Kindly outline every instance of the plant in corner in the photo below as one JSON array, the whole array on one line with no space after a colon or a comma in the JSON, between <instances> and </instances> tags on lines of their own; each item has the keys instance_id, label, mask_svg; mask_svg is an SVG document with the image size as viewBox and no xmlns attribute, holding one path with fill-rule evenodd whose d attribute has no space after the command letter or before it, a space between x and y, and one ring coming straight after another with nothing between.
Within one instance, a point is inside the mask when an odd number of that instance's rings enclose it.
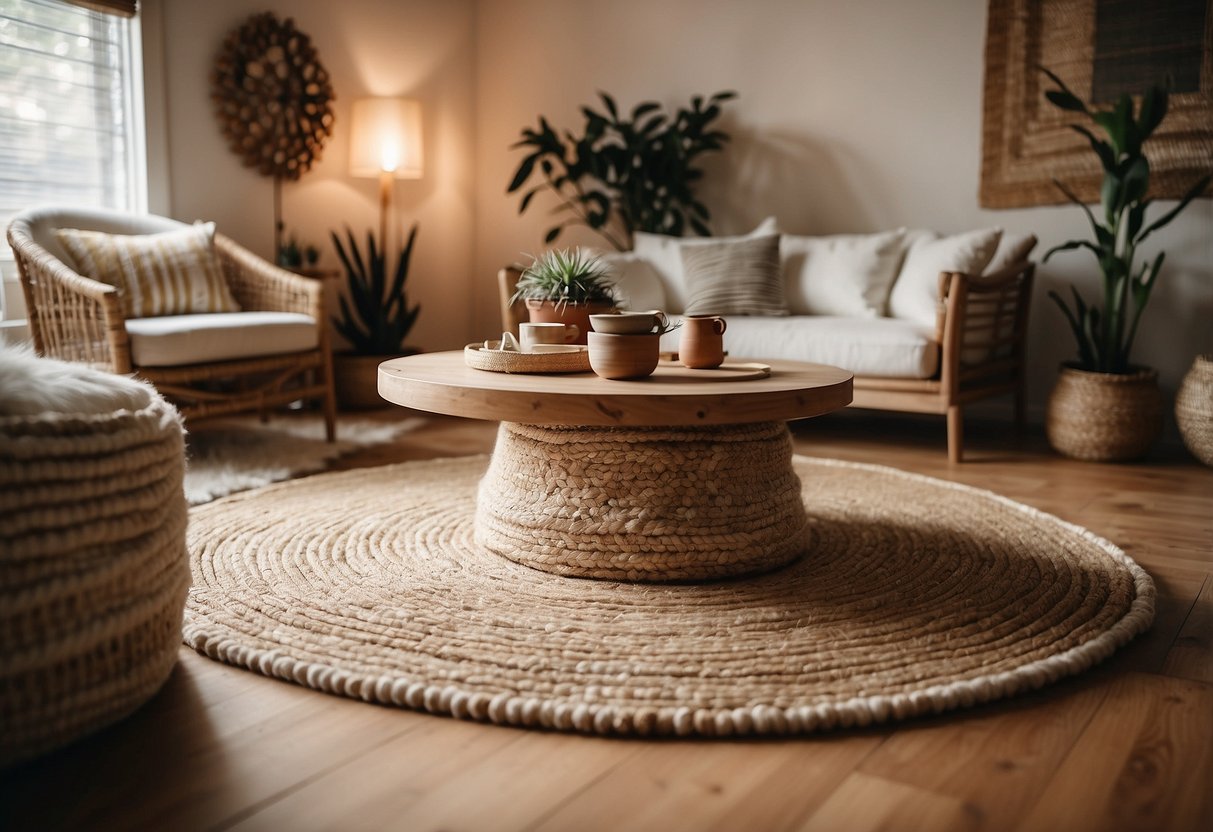
<instances>
[{"instance_id":1,"label":"plant in corner","mask_svg":"<svg viewBox=\"0 0 1213 832\"><path fill-rule=\"evenodd\" d=\"M1046 423L1050 443L1061 453L1080 459L1105 460L1130 459L1145 454L1161 429L1162 403L1155 370L1134 366L1129 359L1139 323L1163 264L1164 254L1136 265L1138 247L1155 232L1167 225L1208 186L1213 177L1205 176L1195 183L1173 208L1151 223L1146 224L1150 167L1142 146L1167 115L1168 92L1156 84L1143 94L1138 108L1131 97L1123 94L1110 110L1092 110L1053 73L1041 68L1058 87L1045 92L1046 98L1059 109L1084 114L1103 130L1103 139L1083 125L1070 125L1087 140L1103 166L1100 218L1063 183L1053 180L1068 199L1081 207L1091 224L1094 240L1070 240L1046 252L1045 261L1058 252L1084 248L1094 253L1102 275L1103 305L1090 304L1075 287L1071 287L1072 307L1055 290L1048 293L1065 316L1077 341L1078 361L1065 365L1049 401Z\"/></svg>"},{"instance_id":2,"label":"plant in corner","mask_svg":"<svg viewBox=\"0 0 1213 832\"><path fill-rule=\"evenodd\" d=\"M523 301L533 322L557 322L578 326L578 343L585 343L589 325L589 315L610 311L615 307L614 290L608 267L600 258L582 249L554 249L532 258L532 262L522 273L510 302Z\"/></svg>"},{"instance_id":3,"label":"plant in corner","mask_svg":"<svg viewBox=\"0 0 1213 832\"><path fill-rule=\"evenodd\" d=\"M681 108L671 116L657 102L643 102L632 109L630 115L622 115L612 96L599 92L604 111L582 107L585 122L580 135L567 131L560 135L541 115L538 130L523 129L522 139L512 147L528 149L506 190L510 194L520 190L537 174L538 182L521 195L519 215L525 212L538 192L547 190L557 198L556 213L565 213L565 218L546 232L545 243L554 242L568 225L581 224L593 230L619 251L631 248L632 232L641 231L680 236L688 226L702 236L710 235L708 209L694 197L694 185L704 174L695 164L704 152L722 150L730 136L710 126L721 114L721 104L737 96L732 92L719 92L707 98L693 96L690 108Z\"/></svg>"},{"instance_id":4,"label":"plant in corner","mask_svg":"<svg viewBox=\"0 0 1213 832\"><path fill-rule=\"evenodd\" d=\"M417 228L414 223L389 280L386 252L378 250L373 232L367 232L365 259L352 231L347 227L345 245L335 231L331 233L332 241L346 273L348 295L340 298L340 315L332 318L335 328L351 345L351 351L334 355L336 390L342 405L349 409L362 409L383 406L383 401L377 396L377 367L382 361L417 352L417 348L406 348L404 343L420 312L420 304L408 305L406 284Z\"/></svg>"}]
</instances>

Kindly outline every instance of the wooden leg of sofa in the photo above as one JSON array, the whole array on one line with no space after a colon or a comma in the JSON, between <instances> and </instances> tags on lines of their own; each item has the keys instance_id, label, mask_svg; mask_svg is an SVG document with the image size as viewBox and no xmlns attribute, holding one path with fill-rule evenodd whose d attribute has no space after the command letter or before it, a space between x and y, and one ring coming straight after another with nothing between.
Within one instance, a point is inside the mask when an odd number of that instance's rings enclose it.
<instances>
[{"instance_id":1,"label":"wooden leg of sofa","mask_svg":"<svg viewBox=\"0 0 1213 832\"><path fill-rule=\"evenodd\" d=\"M1025 433L1027 424L1026 409L1026 392L1021 386L1014 394L1014 413L1015 427L1017 434L1022 436Z\"/></svg>"},{"instance_id":2,"label":"wooden leg of sofa","mask_svg":"<svg viewBox=\"0 0 1213 832\"><path fill-rule=\"evenodd\" d=\"M961 463L963 454L963 419L961 406L953 405L947 409L947 438L949 462L954 463Z\"/></svg>"},{"instance_id":3,"label":"wooden leg of sofa","mask_svg":"<svg viewBox=\"0 0 1213 832\"><path fill-rule=\"evenodd\" d=\"M323 408L325 425L326 441L330 443L336 441L336 420L337 408L333 368L331 355L326 349L324 360L321 371L325 380L325 392L323 402Z\"/></svg>"}]
</instances>

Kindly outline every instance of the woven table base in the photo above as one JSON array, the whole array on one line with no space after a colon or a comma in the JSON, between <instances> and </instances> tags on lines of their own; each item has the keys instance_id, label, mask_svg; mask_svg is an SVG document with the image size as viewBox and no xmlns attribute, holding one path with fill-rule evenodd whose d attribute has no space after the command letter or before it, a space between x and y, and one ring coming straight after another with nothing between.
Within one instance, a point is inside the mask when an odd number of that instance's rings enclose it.
<instances>
[{"instance_id":1,"label":"woven table base","mask_svg":"<svg viewBox=\"0 0 1213 832\"><path fill-rule=\"evenodd\" d=\"M808 546L807 520L800 494L800 483L791 465L792 441L785 423L770 422L735 426L646 429L552 428L502 423L490 466L479 489L475 542L514 561L552 573L585 578L638 581L670 581L731 577L774 569L800 556Z\"/></svg>"},{"instance_id":2,"label":"woven table base","mask_svg":"<svg viewBox=\"0 0 1213 832\"><path fill-rule=\"evenodd\" d=\"M685 735L796 734L941 712L1027 691L1090 667L1150 625L1154 606L1154 583L1122 550L1084 530L988 492L874 466L794 457L813 538L812 554L768 574L716 582L663 584L567 579L532 569L487 551L473 540L476 490L488 462L483 456L420 462L309 477L222 499L192 511L188 533L194 582L186 609L185 643L211 658L338 695L500 724L606 734Z\"/></svg>"}]
</instances>

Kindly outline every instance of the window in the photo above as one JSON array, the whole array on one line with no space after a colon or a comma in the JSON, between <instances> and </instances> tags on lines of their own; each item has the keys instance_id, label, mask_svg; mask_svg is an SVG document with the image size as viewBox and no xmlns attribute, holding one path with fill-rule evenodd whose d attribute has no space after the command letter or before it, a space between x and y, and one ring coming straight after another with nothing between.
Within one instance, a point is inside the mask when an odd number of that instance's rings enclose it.
<instances>
[{"instance_id":1,"label":"window","mask_svg":"<svg viewBox=\"0 0 1213 832\"><path fill-rule=\"evenodd\" d=\"M0 228L6 228L13 213L39 204L54 203L140 212L146 210L146 193L138 23L136 18L91 10L56 0L0 0Z\"/></svg>"}]
</instances>

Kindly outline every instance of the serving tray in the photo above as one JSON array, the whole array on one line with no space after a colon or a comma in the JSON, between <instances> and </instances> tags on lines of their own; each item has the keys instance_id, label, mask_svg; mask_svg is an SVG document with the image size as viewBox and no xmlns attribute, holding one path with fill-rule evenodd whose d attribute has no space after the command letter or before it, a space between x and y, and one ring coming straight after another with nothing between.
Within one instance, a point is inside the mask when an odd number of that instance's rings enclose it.
<instances>
[{"instance_id":1,"label":"serving tray","mask_svg":"<svg viewBox=\"0 0 1213 832\"><path fill-rule=\"evenodd\" d=\"M576 352L544 353L526 353L485 349L483 343L467 344L464 349L464 360L468 366L476 369L493 372L528 374L565 374L591 372L587 350L583 349ZM499 342L489 341L490 346L495 346Z\"/></svg>"}]
</instances>

